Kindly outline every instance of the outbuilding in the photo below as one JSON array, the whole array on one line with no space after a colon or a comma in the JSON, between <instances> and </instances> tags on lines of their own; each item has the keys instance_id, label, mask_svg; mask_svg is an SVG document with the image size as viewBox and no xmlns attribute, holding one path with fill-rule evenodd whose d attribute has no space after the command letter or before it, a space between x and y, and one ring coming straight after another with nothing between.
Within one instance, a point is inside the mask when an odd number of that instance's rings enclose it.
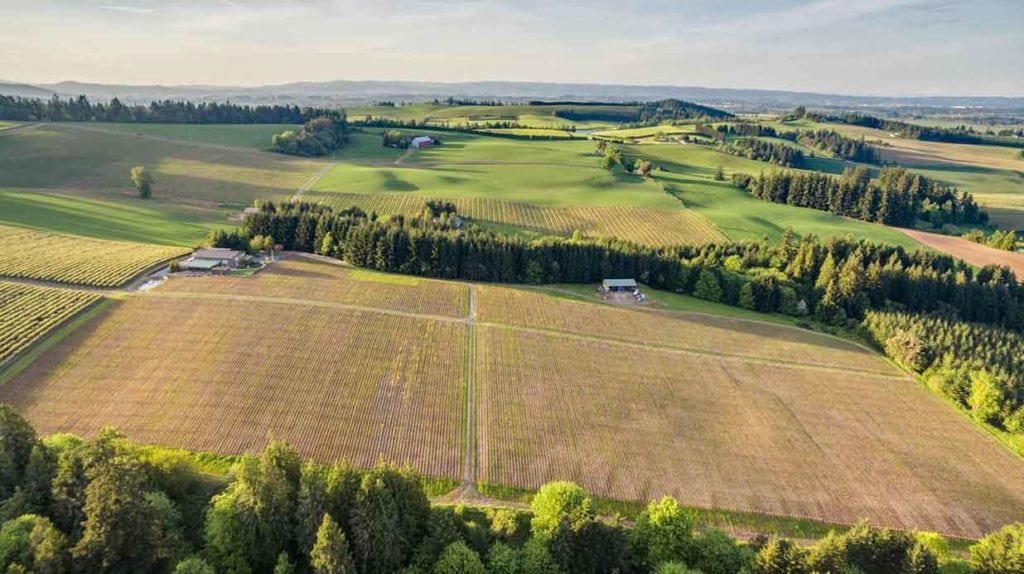
<instances>
[{"instance_id":1,"label":"outbuilding","mask_svg":"<svg viewBox=\"0 0 1024 574\"><path fill-rule=\"evenodd\" d=\"M432 138L428 136L419 136L412 139L410 143L410 148L417 149L429 147L434 143Z\"/></svg>"},{"instance_id":2,"label":"outbuilding","mask_svg":"<svg viewBox=\"0 0 1024 574\"><path fill-rule=\"evenodd\" d=\"M633 279L620 278L618 279L604 279L602 282L602 289L607 292L607 291L620 292L637 290L637 282Z\"/></svg>"},{"instance_id":3,"label":"outbuilding","mask_svg":"<svg viewBox=\"0 0 1024 574\"><path fill-rule=\"evenodd\" d=\"M211 271L218 268L225 268L232 269L238 267L244 254L243 252L225 248L198 249L191 257L180 264L181 268L186 270L203 271Z\"/></svg>"}]
</instances>

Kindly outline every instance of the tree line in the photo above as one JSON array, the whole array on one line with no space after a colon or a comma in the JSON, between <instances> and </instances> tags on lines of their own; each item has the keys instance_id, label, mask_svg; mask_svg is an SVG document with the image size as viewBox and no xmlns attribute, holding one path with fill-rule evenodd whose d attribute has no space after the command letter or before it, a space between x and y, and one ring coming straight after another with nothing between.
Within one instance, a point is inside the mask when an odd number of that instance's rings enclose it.
<instances>
[{"instance_id":1,"label":"tree line","mask_svg":"<svg viewBox=\"0 0 1024 574\"><path fill-rule=\"evenodd\" d=\"M812 314L822 322L845 326L851 320L861 320L869 310L896 309L912 312L944 312L959 319L1024 331L1024 288L1008 268L991 266L978 270L950 256L923 251L908 252L899 247L837 238L824 241L810 235L798 239L789 230L777 246L766 240L655 249L615 239L589 239L549 237L532 240L491 232L462 222L455 212L428 212L415 217L394 216L382 218L355 208L336 211L320 204L263 202L258 212L247 215L239 232L215 234L209 240L216 246L244 248L253 236L271 237L286 249L317 253L376 270L442 278L509 283L593 283L608 277L633 277L649 286L764 312L781 312L793 315Z\"/></svg>"},{"instance_id":2,"label":"tree line","mask_svg":"<svg viewBox=\"0 0 1024 574\"><path fill-rule=\"evenodd\" d=\"M808 549L781 537L758 536L745 545L714 529L699 530L692 515L670 496L646 505L630 528L621 518L601 518L594 512L594 502L580 486L567 482L547 483L533 496L529 511L430 504L423 479L410 469L382 465L363 471L343 462L323 466L303 459L286 444L273 440L259 456L244 455L232 468L227 481L198 472L188 454L136 446L109 428L89 442L66 434L43 438L9 405L0 405L0 567L5 573L141 573L206 574L221 573L412 574L522 574L675 573L691 568L710 574L784 574L866 572L939 574L939 559L981 574L1002 573L1024 560L1024 552L1015 541L1024 534L1024 525L1009 525L971 546L969 563L954 558L941 537L874 528L863 522L844 532L832 532Z\"/></svg>"},{"instance_id":3,"label":"tree line","mask_svg":"<svg viewBox=\"0 0 1024 574\"><path fill-rule=\"evenodd\" d=\"M1024 436L1024 336L1017 332L990 326L953 320L940 313L928 315L880 311L867 312L863 325L864 331L873 342L904 367L920 374L931 389L969 412L977 421Z\"/></svg>"},{"instance_id":4,"label":"tree line","mask_svg":"<svg viewBox=\"0 0 1024 574\"><path fill-rule=\"evenodd\" d=\"M799 132L796 137L797 142L807 146L830 152L837 157L854 162L878 164L880 160L878 149L867 143L864 138L858 139L848 138L833 130L805 130Z\"/></svg>"},{"instance_id":5,"label":"tree line","mask_svg":"<svg viewBox=\"0 0 1024 574\"><path fill-rule=\"evenodd\" d=\"M912 228L916 220L923 219L936 226L985 223L988 219L987 213L981 209L970 194L899 167L884 167L878 173L877 178L872 179L866 166L846 167L841 177L815 172L775 171L754 176L738 173L733 176L734 184L762 200L815 209L862 220Z\"/></svg>"},{"instance_id":6,"label":"tree line","mask_svg":"<svg viewBox=\"0 0 1024 574\"><path fill-rule=\"evenodd\" d=\"M805 163L805 156L802 150L782 142L768 141L751 137L741 137L722 148L726 153L759 161L772 163L786 167L803 167Z\"/></svg>"},{"instance_id":7,"label":"tree line","mask_svg":"<svg viewBox=\"0 0 1024 574\"><path fill-rule=\"evenodd\" d=\"M864 138L858 139L848 138L833 130L813 130L779 131L772 127L753 123L720 124L714 128L721 133L752 138L766 137L787 140L832 153L835 156L846 160L863 163L881 163L877 148L866 142Z\"/></svg>"},{"instance_id":8,"label":"tree line","mask_svg":"<svg viewBox=\"0 0 1024 574\"><path fill-rule=\"evenodd\" d=\"M978 132L969 126L945 127L926 126L857 113L848 113L839 115L806 111L799 108L791 117L797 118L804 117L812 121L823 123L840 123L876 129L898 134L904 137L926 141L980 145L1005 145L1013 147L1024 147L1024 141L1010 137L997 137Z\"/></svg>"},{"instance_id":9,"label":"tree line","mask_svg":"<svg viewBox=\"0 0 1024 574\"><path fill-rule=\"evenodd\" d=\"M230 103L198 103L166 100L145 105L124 105L116 96L108 103L92 103L84 96L64 100L57 97L47 100L0 95L0 120L19 121L155 123L194 124L301 124L318 117L344 118L344 112L339 110L307 107L272 105L249 106Z\"/></svg>"},{"instance_id":10,"label":"tree line","mask_svg":"<svg viewBox=\"0 0 1024 574\"><path fill-rule=\"evenodd\" d=\"M990 234L986 234L983 230L977 229L972 229L960 237L981 244L998 249L1010 251L1016 251L1018 244L1024 243L1024 234L1015 230L995 230Z\"/></svg>"},{"instance_id":11,"label":"tree line","mask_svg":"<svg viewBox=\"0 0 1024 574\"><path fill-rule=\"evenodd\" d=\"M324 156L345 146L348 140L348 126L344 115L329 117L319 117L306 122L298 131L286 130L273 136L271 142L271 150L281 153L307 157Z\"/></svg>"},{"instance_id":12,"label":"tree line","mask_svg":"<svg viewBox=\"0 0 1024 574\"><path fill-rule=\"evenodd\" d=\"M698 119L723 119L735 117L731 113L714 108L676 99L668 99L660 101L646 102L634 104L593 104L576 108L554 110L554 116L573 121L600 121L615 122L635 127Z\"/></svg>"}]
</instances>

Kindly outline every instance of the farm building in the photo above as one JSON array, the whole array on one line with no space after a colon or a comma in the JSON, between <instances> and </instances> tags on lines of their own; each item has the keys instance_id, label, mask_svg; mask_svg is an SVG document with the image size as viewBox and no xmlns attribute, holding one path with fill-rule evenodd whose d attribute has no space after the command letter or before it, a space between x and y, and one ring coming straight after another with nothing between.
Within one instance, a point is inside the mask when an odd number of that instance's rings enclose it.
<instances>
[{"instance_id":1,"label":"farm building","mask_svg":"<svg viewBox=\"0 0 1024 574\"><path fill-rule=\"evenodd\" d=\"M432 138L428 136L419 136L412 139L409 147L415 149L430 147L434 142Z\"/></svg>"},{"instance_id":2,"label":"farm building","mask_svg":"<svg viewBox=\"0 0 1024 574\"><path fill-rule=\"evenodd\" d=\"M240 251L223 248L198 249L190 258L181 263L181 268L186 270L201 271L210 271L219 268L234 268L238 267L244 254Z\"/></svg>"},{"instance_id":3,"label":"farm building","mask_svg":"<svg viewBox=\"0 0 1024 574\"><path fill-rule=\"evenodd\" d=\"M604 279L602 282L602 289L605 291L614 291L618 292L625 291L634 291L637 287L637 282L633 279Z\"/></svg>"}]
</instances>

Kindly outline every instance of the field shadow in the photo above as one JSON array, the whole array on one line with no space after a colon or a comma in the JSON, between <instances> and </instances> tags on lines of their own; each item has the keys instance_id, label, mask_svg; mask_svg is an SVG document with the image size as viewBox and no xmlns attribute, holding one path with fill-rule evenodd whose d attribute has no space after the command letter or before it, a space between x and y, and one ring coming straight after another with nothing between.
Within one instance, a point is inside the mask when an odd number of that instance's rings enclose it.
<instances>
[{"instance_id":1,"label":"field shadow","mask_svg":"<svg viewBox=\"0 0 1024 574\"><path fill-rule=\"evenodd\" d=\"M405 192L413 192L420 189L418 186L406 180L400 178L391 170L382 170L381 173L383 180L382 187L388 191Z\"/></svg>"}]
</instances>

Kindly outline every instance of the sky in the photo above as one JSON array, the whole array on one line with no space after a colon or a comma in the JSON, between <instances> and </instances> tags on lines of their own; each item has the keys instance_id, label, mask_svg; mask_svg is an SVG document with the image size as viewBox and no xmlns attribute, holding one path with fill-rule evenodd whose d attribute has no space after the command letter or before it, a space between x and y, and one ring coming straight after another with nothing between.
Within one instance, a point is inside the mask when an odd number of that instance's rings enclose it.
<instances>
[{"instance_id":1,"label":"sky","mask_svg":"<svg viewBox=\"0 0 1024 574\"><path fill-rule=\"evenodd\" d=\"M406 80L447 82L493 80L778 89L864 95L1024 95L1024 0L617 0L375 0L0 0L0 80L45 84L66 80L122 84L164 84L261 85L305 81L358 80Z\"/></svg>"}]
</instances>

